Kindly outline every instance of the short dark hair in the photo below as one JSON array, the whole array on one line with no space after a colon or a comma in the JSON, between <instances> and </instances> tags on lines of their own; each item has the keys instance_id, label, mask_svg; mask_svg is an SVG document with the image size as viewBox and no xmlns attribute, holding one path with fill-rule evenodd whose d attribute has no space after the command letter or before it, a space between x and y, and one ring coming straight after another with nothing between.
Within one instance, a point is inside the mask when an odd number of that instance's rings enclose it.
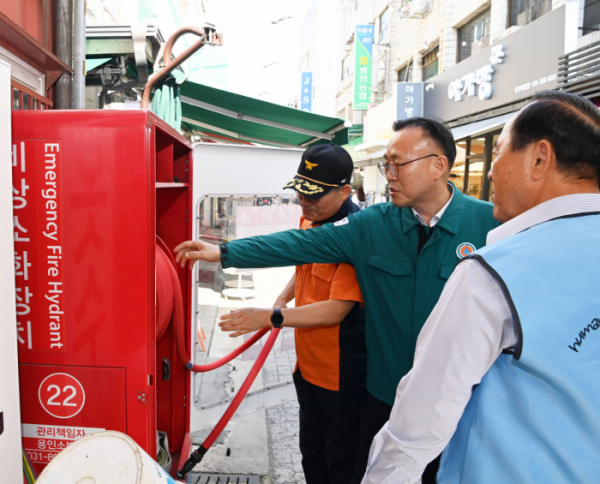
<instances>
[{"instance_id":1,"label":"short dark hair","mask_svg":"<svg viewBox=\"0 0 600 484\"><path fill-rule=\"evenodd\" d=\"M403 120L399 120L394 122L392 127L395 132L411 127L417 127L421 129L426 137L435 142L439 147L443 154L448 160L450 169L453 166L456 156L457 151L455 142L452 133L448 127L441 122L427 117L416 117Z\"/></svg>"},{"instance_id":2,"label":"short dark hair","mask_svg":"<svg viewBox=\"0 0 600 484\"><path fill-rule=\"evenodd\" d=\"M535 94L532 101L514 119L511 130L511 151L522 151L533 143L544 140L551 144L556 157L558 170L564 175L578 179L588 179L600 182L600 111L592 102L580 96L564 92L545 90Z\"/></svg>"}]
</instances>

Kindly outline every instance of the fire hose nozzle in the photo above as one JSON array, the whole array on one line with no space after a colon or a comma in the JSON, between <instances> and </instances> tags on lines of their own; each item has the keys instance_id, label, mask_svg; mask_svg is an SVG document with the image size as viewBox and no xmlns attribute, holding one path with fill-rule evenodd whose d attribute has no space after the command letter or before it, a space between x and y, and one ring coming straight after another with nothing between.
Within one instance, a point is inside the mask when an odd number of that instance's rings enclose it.
<instances>
[{"instance_id":1,"label":"fire hose nozzle","mask_svg":"<svg viewBox=\"0 0 600 484\"><path fill-rule=\"evenodd\" d=\"M188 473L191 472L194 467L201 461L208 450L202 446L201 446L192 453L189 458L183 466L177 473L177 477L180 479L185 479Z\"/></svg>"}]
</instances>

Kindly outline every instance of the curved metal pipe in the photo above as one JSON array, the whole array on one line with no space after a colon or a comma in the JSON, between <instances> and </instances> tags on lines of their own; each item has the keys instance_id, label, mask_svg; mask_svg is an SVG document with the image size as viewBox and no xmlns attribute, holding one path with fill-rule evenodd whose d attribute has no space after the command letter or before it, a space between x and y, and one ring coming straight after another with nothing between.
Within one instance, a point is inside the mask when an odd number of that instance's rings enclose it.
<instances>
[{"instance_id":1,"label":"curved metal pipe","mask_svg":"<svg viewBox=\"0 0 600 484\"><path fill-rule=\"evenodd\" d=\"M169 39L166 44L163 56L163 61L164 67L150 77L145 87L141 103L141 109L148 109L151 91L153 86L160 80L186 60L198 50L201 48L204 43L206 34L205 30L192 26L187 26L180 29L173 34ZM201 38L181 54L172 60L171 55L174 44L179 37L188 33L192 33L197 35Z\"/></svg>"}]
</instances>

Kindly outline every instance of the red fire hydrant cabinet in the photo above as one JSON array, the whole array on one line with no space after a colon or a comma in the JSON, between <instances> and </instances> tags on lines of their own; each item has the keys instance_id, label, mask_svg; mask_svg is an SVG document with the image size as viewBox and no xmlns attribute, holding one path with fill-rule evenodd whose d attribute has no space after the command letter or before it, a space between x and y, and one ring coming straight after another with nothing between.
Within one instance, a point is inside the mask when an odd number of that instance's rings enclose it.
<instances>
[{"instance_id":1,"label":"red fire hydrant cabinet","mask_svg":"<svg viewBox=\"0 0 600 484\"><path fill-rule=\"evenodd\" d=\"M189 428L190 380L177 355L173 323L156 342L156 294L155 245L157 236L171 249L192 236L192 148L185 138L148 111L85 111L14 111L13 116L13 184L21 410L24 447L38 471L71 442L83 436L106 429L128 433L152 458L157 456L157 429L166 432L176 463ZM177 269L184 300L187 351L191 329L191 275L187 269Z\"/></svg>"}]
</instances>

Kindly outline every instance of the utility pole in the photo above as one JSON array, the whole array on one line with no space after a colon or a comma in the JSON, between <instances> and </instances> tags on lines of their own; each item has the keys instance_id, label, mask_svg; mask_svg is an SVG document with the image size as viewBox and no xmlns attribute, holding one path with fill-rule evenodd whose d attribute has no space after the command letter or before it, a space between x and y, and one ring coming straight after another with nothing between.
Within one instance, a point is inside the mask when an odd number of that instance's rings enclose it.
<instances>
[{"instance_id":1,"label":"utility pole","mask_svg":"<svg viewBox=\"0 0 600 484\"><path fill-rule=\"evenodd\" d=\"M86 4L85 0L74 0L74 18L73 41L73 68L75 72L73 77L72 98L73 109L85 109L85 66L86 44L86 21L85 17L86 9Z\"/></svg>"},{"instance_id":2,"label":"utility pole","mask_svg":"<svg viewBox=\"0 0 600 484\"><path fill-rule=\"evenodd\" d=\"M72 34L73 12L73 0L56 0L54 3L54 9L56 40L56 54L59 59L69 66L72 66ZM64 72L56 82L54 92L54 108L59 109L71 109L72 74L68 72Z\"/></svg>"}]
</instances>

